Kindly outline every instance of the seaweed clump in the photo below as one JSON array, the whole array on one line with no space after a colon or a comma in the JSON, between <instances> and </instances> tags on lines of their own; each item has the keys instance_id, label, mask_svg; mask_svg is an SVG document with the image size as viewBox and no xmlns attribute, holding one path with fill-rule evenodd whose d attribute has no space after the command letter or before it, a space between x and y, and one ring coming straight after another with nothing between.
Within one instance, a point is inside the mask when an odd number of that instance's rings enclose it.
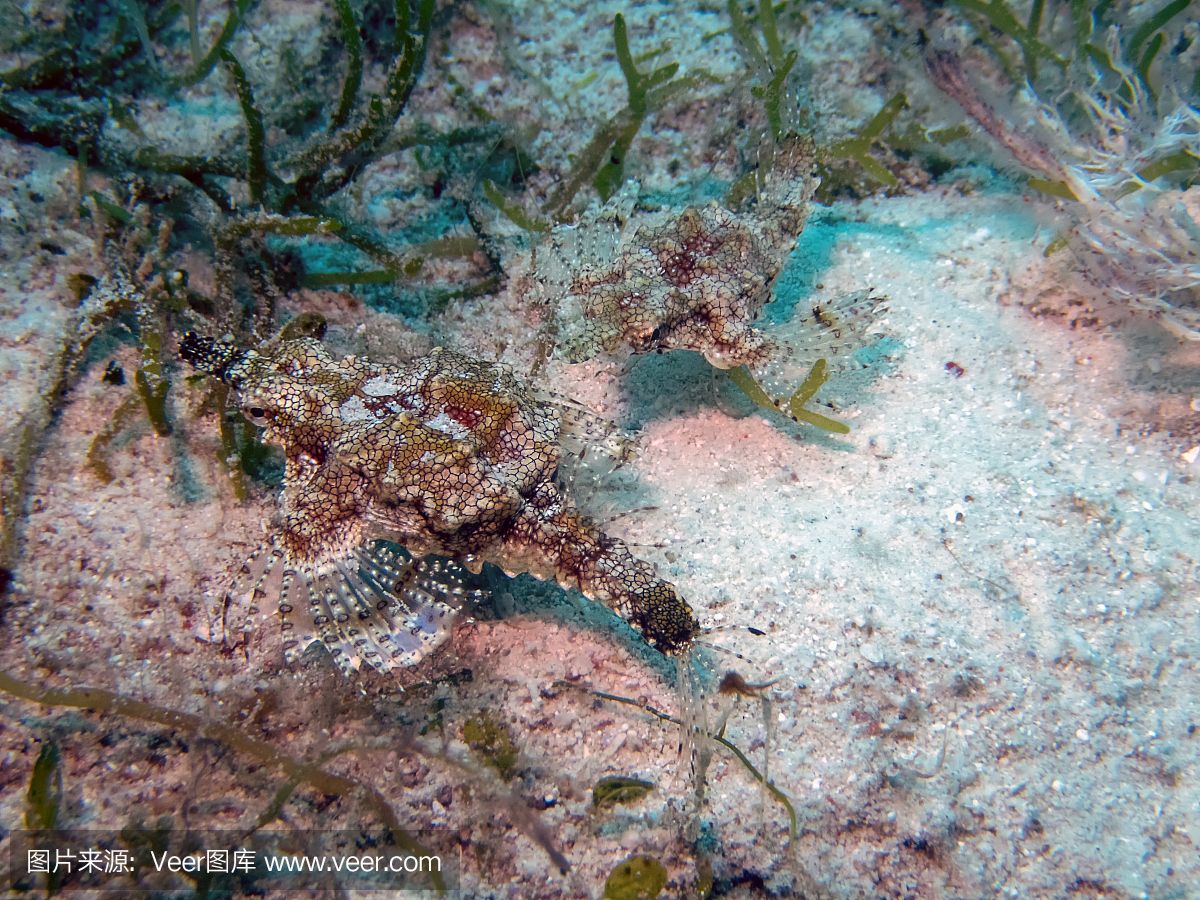
<instances>
[{"instance_id":1,"label":"seaweed clump","mask_svg":"<svg viewBox=\"0 0 1200 900\"><path fill-rule=\"evenodd\" d=\"M603 201L615 194L625 180L625 163L633 142L648 116L666 106L673 98L697 83L692 76L677 77L679 66L676 62L665 63L646 73L638 68L629 46L625 17L618 12L613 21L613 35L616 57L627 86L628 104L597 129L588 145L580 152L572 172L544 204L543 213L558 221L562 221L578 191L589 181Z\"/></svg>"},{"instance_id":2,"label":"seaweed clump","mask_svg":"<svg viewBox=\"0 0 1200 900\"><path fill-rule=\"evenodd\" d=\"M264 111L258 96L261 92L237 54L238 36L254 9L250 0L235 0L212 48L201 54L193 9L188 19L193 65L182 73L165 72L155 53L156 47L172 48L182 40L176 22L182 6L172 3L141 16L139 4L115 1L71 6L60 28L37 37L30 49L40 54L30 63L0 75L0 127L21 139L61 150L79 160L83 180L89 171L112 178L116 185L136 180L156 187L161 205L173 207L180 233L196 226L208 234L219 269L225 273L254 263L261 238L315 237L337 241L372 260L377 269L307 273L303 279L312 286L411 282L433 258L489 261L474 236L446 235L404 247L343 215L337 195L355 182L369 165L395 150L493 139L487 130L443 135L417 125L402 139L393 135L423 71L434 28L435 0L395 0L391 7L390 59L368 61L356 12L346 0L334 0L345 70L336 103L331 97L323 128L314 128L307 106L296 102ZM243 118L241 141L218 138L213 147L190 153L169 152L149 140L133 113L149 92L172 96L213 76L223 70ZM481 283L432 293L440 301L495 285L495 272L485 272ZM382 89L364 97L364 70L370 62L382 69ZM283 135L282 140L267 138L272 130ZM98 194L111 208L121 206Z\"/></svg>"},{"instance_id":3,"label":"seaweed clump","mask_svg":"<svg viewBox=\"0 0 1200 900\"><path fill-rule=\"evenodd\" d=\"M1069 249L1083 274L1099 292L1151 314L1180 336L1200 341L1200 114L1200 80L1194 73L1195 35L1182 17L1189 3L1173 0L1154 10L1126 3L1073 3L1070 16L1048 16L1043 3L1035 3L1024 21L1002 0L986 3L958 0L957 5L998 67L992 78L1008 82L1012 110L1000 111L968 73L963 49L943 44L929 47L925 67L935 85L957 102L972 121L1007 152L1027 174L1029 186L1063 204L1073 223L1048 244L1047 255ZM1034 127L1014 128L1014 121L1030 121Z\"/></svg>"},{"instance_id":4,"label":"seaweed clump","mask_svg":"<svg viewBox=\"0 0 1200 900\"><path fill-rule=\"evenodd\" d=\"M603 896L607 900L653 900L658 897L666 886L668 878L666 869L660 862L652 857L642 855L629 857L614 868L605 882Z\"/></svg>"},{"instance_id":5,"label":"seaweed clump","mask_svg":"<svg viewBox=\"0 0 1200 900\"><path fill-rule=\"evenodd\" d=\"M501 778L506 780L512 777L517 768L518 752L510 730L490 713L485 712L464 722L462 728L462 737L475 756L488 766L496 771Z\"/></svg>"},{"instance_id":6,"label":"seaweed clump","mask_svg":"<svg viewBox=\"0 0 1200 900\"><path fill-rule=\"evenodd\" d=\"M416 856L431 853L402 823L395 800L363 777L331 771L329 763L343 754L367 757L374 753L397 753L442 764L485 796L493 795L514 810L511 821L545 851L558 868L565 872L571 866L543 827L521 811L517 801L469 763L392 726L379 738L343 743L310 760L289 752L239 726L176 708L159 705L98 687L80 686L52 687L0 670L0 692L12 701L54 709L78 710L93 716L117 720L125 731L147 726L186 736L192 741L214 745L226 765L235 765L238 757L251 761L256 775L252 782L274 794L249 827L239 831L236 846L259 845L273 837L264 830L283 815L284 808L303 787L326 799L340 798L375 821L368 847L398 848ZM206 847L197 843L195 809L192 824L173 822L170 816L158 817L154 824L146 824L141 810L132 809L129 823L115 836L118 849L128 849L133 866L124 875L102 874L102 887L115 890L152 887L140 877L152 867L137 862L150 849L187 854ZM49 842L45 845L63 847L63 840L55 842L54 834L69 835L74 826L63 813L61 750L56 742L46 741L33 767L27 792L27 837ZM249 875L235 881L209 873L183 875L194 880L195 890L260 892L263 884ZM442 893L450 886L439 870L428 872L429 887ZM53 894L57 877L51 872L45 886ZM95 846L96 832L87 832L86 841ZM384 710L376 709L380 722L388 718ZM161 890L169 886L157 881L152 885ZM32 889L34 884L20 883L21 888Z\"/></svg>"},{"instance_id":7,"label":"seaweed clump","mask_svg":"<svg viewBox=\"0 0 1200 900\"><path fill-rule=\"evenodd\" d=\"M619 805L633 803L648 795L655 787L653 782L628 776L606 776L598 781L592 788L592 807L597 810L607 810Z\"/></svg>"},{"instance_id":8,"label":"seaweed clump","mask_svg":"<svg viewBox=\"0 0 1200 900\"><path fill-rule=\"evenodd\" d=\"M893 94L868 121L852 135L828 142L815 138L821 124L801 101L797 68L799 50L785 48L776 6L771 0L759 0L754 17L747 14L736 0L728 0L729 30L744 59L752 82L750 93L760 102L766 119L769 142L764 151L763 169L769 169L772 150L790 136L807 135L814 141L815 168L819 181L813 195L824 203L846 193L857 196L901 188L901 179L894 171L897 158L922 157L932 162L940 155L942 146L964 136L964 129L925 129L918 120L909 120L902 129L899 122L902 113L909 108L909 99L903 91ZM760 171L750 171L730 189L730 199L735 201L755 188ZM806 24L802 15L798 25Z\"/></svg>"}]
</instances>

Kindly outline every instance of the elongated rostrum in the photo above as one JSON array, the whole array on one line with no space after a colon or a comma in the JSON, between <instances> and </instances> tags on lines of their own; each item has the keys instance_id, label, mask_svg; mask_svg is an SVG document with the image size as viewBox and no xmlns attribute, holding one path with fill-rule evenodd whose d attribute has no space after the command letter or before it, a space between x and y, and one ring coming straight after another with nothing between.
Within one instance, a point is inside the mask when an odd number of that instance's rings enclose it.
<instances>
[{"instance_id":1,"label":"elongated rostrum","mask_svg":"<svg viewBox=\"0 0 1200 900\"><path fill-rule=\"evenodd\" d=\"M366 664L384 670L415 663L447 635L447 623L462 604L458 565L476 573L488 561L512 575L524 572L556 581L612 608L663 653L678 654L690 648L700 627L690 606L651 564L635 557L623 541L606 535L576 510L567 489L555 479L562 452L557 407L539 398L506 367L441 348L407 365L392 368L352 356L336 361L315 338L275 339L248 351L230 341L188 333L181 341L180 356L193 367L231 384L248 419L263 428L264 440L282 448L286 461L280 523L272 542L247 569L254 595L276 594L284 621L286 654L292 659L313 641L322 641L347 672Z\"/></svg>"}]
</instances>

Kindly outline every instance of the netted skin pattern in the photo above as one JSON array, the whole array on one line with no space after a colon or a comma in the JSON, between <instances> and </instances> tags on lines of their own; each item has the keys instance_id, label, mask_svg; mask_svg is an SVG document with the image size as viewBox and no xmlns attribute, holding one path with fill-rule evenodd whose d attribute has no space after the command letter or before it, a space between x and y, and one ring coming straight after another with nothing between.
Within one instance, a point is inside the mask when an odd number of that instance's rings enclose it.
<instances>
[{"instance_id":1,"label":"netted skin pattern","mask_svg":"<svg viewBox=\"0 0 1200 900\"><path fill-rule=\"evenodd\" d=\"M553 405L540 400L505 367L440 348L404 367L384 367L354 356L335 361L318 341L307 338L270 342L258 350L242 352L229 343L188 334L181 343L181 356L196 368L222 378L237 390L243 412L264 430L264 439L283 448L286 462L280 531L275 542L285 570L327 571L344 569L339 585L363 579L356 555L375 540L395 541L415 557L445 556L475 571L490 561L512 574L523 572L558 581L610 606L635 626L650 644L667 653L686 649L700 628L690 607L646 562L636 559L623 542L605 535L573 509L569 496L555 480L560 458L559 417Z\"/></svg>"},{"instance_id":2,"label":"netted skin pattern","mask_svg":"<svg viewBox=\"0 0 1200 900\"><path fill-rule=\"evenodd\" d=\"M779 349L753 324L770 298L774 283L805 222L816 180L811 173L811 158L796 150L774 181L783 183L766 191L748 212L737 212L715 204L689 207L668 222L639 228L608 265L584 267L573 279L559 308L559 351L569 362L579 362L626 347L636 352L690 350L702 353L712 365L724 369L765 363Z\"/></svg>"}]
</instances>

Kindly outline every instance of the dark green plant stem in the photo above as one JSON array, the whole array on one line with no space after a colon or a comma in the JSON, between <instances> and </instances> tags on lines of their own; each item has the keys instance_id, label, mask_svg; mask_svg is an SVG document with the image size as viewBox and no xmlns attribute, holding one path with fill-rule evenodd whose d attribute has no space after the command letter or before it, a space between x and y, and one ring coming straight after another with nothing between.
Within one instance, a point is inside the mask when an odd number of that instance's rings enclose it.
<instances>
[{"instance_id":1,"label":"dark green plant stem","mask_svg":"<svg viewBox=\"0 0 1200 900\"><path fill-rule=\"evenodd\" d=\"M786 57L779 37L774 7L770 0L759 0L759 22L763 35L768 57L774 66L778 66Z\"/></svg>"},{"instance_id":2,"label":"dark green plant stem","mask_svg":"<svg viewBox=\"0 0 1200 900\"><path fill-rule=\"evenodd\" d=\"M556 220L561 220L571 202L583 186L593 179L607 161L611 164L610 151L620 136L629 126L628 118L630 114L627 110L623 110L597 130L592 139L579 154L571 171L564 182L552 193L542 208L543 213Z\"/></svg>"},{"instance_id":3,"label":"dark green plant stem","mask_svg":"<svg viewBox=\"0 0 1200 900\"><path fill-rule=\"evenodd\" d=\"M791 0L783 0L783 2L774 3L772 7L772 13L781 13L791 5L793 13L793 22L799 25L807 24L807 19L802 15L798 15L794 13L799 4L791 2ZM718 36L727 33L733 33L734 28L730 26L705 33L701 38L701 43L706 43ZM757 22L757 16L746 16L742 12L742 17L749 25Z\"/></svg>"},{"instance_id":4,"label":"dark green plant stem","mask_svg":"<svg viewBox=\"0 0 1200 900\"><path fill-rule=\"evenodd\" d=\"M246 831L245 837L260 829L265 827L280 818L287 803L304 781L303 773L292 775L279 787L268 805L257 818L254 826ZM312 765L317 768L323 768L327 763L340 756L350 754L367 749L356 744L348 744L320 754Z\"/></svg>"},{"instance_id":5,"label":"dark green plant stem","mask_svg":"<svg viewBox=\"0 0 1200 900\"><path fill-rule=\"evenodd\" d=\"M427 258L444 259L470 259L485 249L478 238L472 235L452 235L411 245L400 251L394 251L363 232L343 223L343 227L337 232L337 236L347 243L358 248L386 266L382 269L359 271L308 273L304 279L305 285L311 287L323 287L341 284L382 284L413 277L420 273Z\"/></svg>"},{"instance_id":6,"label":"dark green plant stem","mask_svg":"<svg viewBox=\"0 0 1200 900\"><path fill-rule=\"evenodd\" d=\"M69 376L83 349L76 333L83 323L81 316L77 316L75 327L69 328L63 340L46 361L45 389L23 414L11 430L0 460L0 568L12 571L18 561L19 526L26 521L25 510L30 476L46 431L50 425L57 404L69 385Z\"/></svg>"},{"instance_id":7,"label":"dark green plant stem","mask_svg":"<svg viewBox=\"0 0 1200 900\"><path fill-rule=\"evenodd\" d=\"M690 77L676 78L678 63L668 63L645 75L638 70L628 44L627 29L623 15L616 14L613 26L614 43L618 62L627 84L628 102L626 107L614 115L595 132L592 139L580 154L567 178L547 200L541 211L553 220L563 220L568 207L580 189L590 181L605 201L623 184L625 159L646 117L663 106L679 92L697 83Z\"/></svg>"},{"instance_id":8,"label":"dark green plant stem","mask_svg":"<svg viewBox=\"0 0 1200 900\"><path fill-rule=\"evenodd\" d=\"M858 140L868 144L878 139L890 125L897 115L907 104L907 97L902 93L898 93L888 100L884 105L859 133Z\"/></svg>"},{"instance_id":9,"label":"dark green plant stem","mask_svg":"<svg viewBox=\"0 0 1200 900\"><path fill-rule=\"evenodd\" d=\"M351 125L323 139L302 153L292 166L302 173L295 182L295 194L304 203L323 200L353 180L365 166L371 162L406 105L425 61L436 0L418 0L416 32L411 31L408 0L395 0L397 55L389 72L383 93L370 98L365 115L357 125Z\"/></svg>"},{"instance_id":10,"label":"dark green plant stem","mask_svg":"<svg viewBox=\"0 0 1200 900\"><path fill-rule=\"evenodd\" d=\"M191 71L178 78L175 83L175 87L187 87L198 83L206 78L221 58L238 29L246 12L250 7L252 0L232 0L230 9L222 29L212 48L195 66Z\"/></svg>"},{"instance_id":11,"label":"dark green plant stem","mask_svg":"<svg viewBox=\"0 0 1200 900\"><path fill-rule=\"evenodd\" d=\"M193 66L199 65L202 57L201 52L199 29L199 12L198 8L199 0L183 0L183 5L188 24L190 48Z\"/></svg>"},{"instance_id":12,"label":"dark green plant stem","mask_svg":"<svg viewBox=\"0 0 1200 900\"><path fill-rule=\"evenodd\" d=\"M119 0L123 15L132 25L142 47L143 53L150 63L152 68L157 72L160 68L153 46L147 21L138 0Z\"/></svg>"},{"instance_id":13,"label":"dark green plant stem","mask_svg":"<svg viewBox=\"0 0 1200 900\"><path fill-rule=\"evenodd\" d=\"M362 44L357 22L349 0L332 0L337 13L342 40L347 54L347 69L338 106L330 121L329 130L333 131L345 125L357 101L363 73Z\"/></svg>"},{"instance_id":14,"label":"dark green plant stem","mask_svg":"<svg viewBox=\"0 0 1200 900\"><path fill-rule=\"evenodd\" d=\"M1062 68L1066 68L1067 60L1055 52L1048 46L1037 39L1026 26L1021 24L1003 0L952 0L953 4L965 10L982 16L992 27L1012 40L1020 49L1025 60L1043 58ZM1033 75L1027 70L1026 74L1031 80ZM981 35L985 29L976 29Z\"/></svg>"},{"instance_id":15,"label":"dark green plant stem","mask_svg":"<svg viewBox=\"0 0 1200 900\"><path fill-rule=\"evenodd\" d=\"M1036 38L1040 30L1044 11L1045 0L1032 0L1026 30L1029 35ZM1031 53L1023 44L1022 49L1024 60L1030 83L1037 82L1038 55Z\"/></svg>"},{"instance_id":16,"label":"dark green plant stem","mask_svg":"<svg viewBox=\"0 0 1200 900\"><path fill-rule=\"evenodd\" d=\"M627 776L606 776L597 781L592 790L592 809L610 809L618 805L633 803L649 794L655 787L653 782Z\"/></svg>"},{"instance_id":17,"label":"dark green plant stem","mask_svg":"<svg viewBox=\"0 0 1200 900\"><path fill-rule=\"evenodd\" d=\"M134 377L135 389L142 400L154 431L161 436L169 435L172 429L167 415L166 402L170 384L165 372L164 351L166 325L158 311L162 307L161 303L148 303L138 309L138 331L142 347L142 362Z\"/></svg>"},{"instance_id":18,"label":"dark green plant stem","mask_svg":"<svg viewBox=\"0 0 1200 900\"><path fill-rule=\"evenodd\" d=\"M240 446L237 433L228 411L230 389L228 385L215 380L212 399L218 422L218 432L220 443L220 457L236 499L239 503L245 501L248 496L241 459Z\"/></svg>"},{"instance_id":19,"label":"dark green plant stem","mask_svg":"<svg viewBox=\"0 0 1200 900\"><path fill-rule=\"evenodd\" d=\"M641 128L643 120L631 109L625 121L612 134L612 139L605 151L607 156L593 178L592 183L602 200L607 200L623 185L625 162L634 140Z\"/></svg>"},{"instance_id":20,"label":"dark green plant stem","mask_svg":"<svg viewBox=\"0 0 1200 900\"><path fill-rule=\"evenodd\" d=\"M336 235L344 228L343 224L337 220L329 217L299 216L290 217L269 213L257 213L243 216L225 224L220 233L222 239L228 241L261 234L270 234L295 237L317 235Z\"/></svg>"},{"instance_id":21,"label":"dark green plant stem","mask_svg":"<svg viewBox=\"0 0 1200 900\"><path fill-rule=\"evenodd\" d=\"M49 832L49 843L54 843L61 813L64 790L60 751L54 740L47 740L43 743L34 766L26 796L25 827L31 830ZM64 873L51 871L46 874L45 887L47 898L55 895L59 889Z\"/></svg>"},{"instance_id":22,"label":"dark green plant stem","mask_svg":"<svg viewBox=\"0 0 1200 900\"><path fill-rule=\"evenodd\" d=\"M1147 43L1155 33L1167 25L1171 20L1188 8L1193 0L1173 0L1153 15L1133 32L1125 52L1127 57L1132 60L1137 59L1142 45Z\"/></svg>"},{"instance_id":23,"label":"dark green plant stem","mask_svg":"<svg viewBox=\"0 0 1200 900\"><path fill-rule=\"evenodd\" d=\"M615 50L619 66L626 81L630 108L637 114L645 114L645 92L642 88L642 78L632 58L628 44L627 27L623 15L619 13L614 17L613 28Z\"/></svg>"},{"instance_id":24,"label":"dark green plant stem","mask_svg":"<svg viewBox=\"0 0 1200 900\"><path fill-rule=\"evenodd\" d=\"M529 215L517 204L507 199L495 184L489 180L484 180L482 184L482 190L485 197L507 218L525 231L540 233L547 233L550 229L549 224Z\"/></svg>"},{"instance_id":25,"label":"dark green plant stem","mask_svg":"<svg viewBox=\"0 0 1200 900\"><path fill-rule=\"evenodd\" d=\"M807 404L829 377L826 360L820 358L811 368L803 383L785 402L769 396L744 365L727 371L731 380L747 397L763 410L782 413L795 420L805 422L826 431L841 434L850 433L850 427L844 423L806 408Z\"/></svg>"},{"instance_id":26,"label":"dark green plant stem","mask_svg":"<svg viewBox=\"0 0 1200 900\"><path fill-rule=\"evenodd\" d=\"M493 293L498 289L500 282L499 275L490 275L473 283L451 288L433 289L426 294L428 308L433 311L441 311L450 301L471 299Z\"/></svg>"},{"instance_id":27,"label":"dark green plant stem","mask_svg":"<svg viewBox=\"0 0 1200 900\"><path fill-rule=\"evenodd\" d=\"M739 3L734 0L728 0L727 9L731 22L730 29L738 45L749 58L751 67L759 78L764 77L771 67L764 50L760 45L751 28L748 20Z\"/></svg>"},{"instance_id":28,"label":"dark green plant stem","mask_svg":"<svg viewBox=\"0 0 1200 900\"><path fill-rule=\"evenodd\" d=\"M846 424L806 408L808 403L829 378L826 359L821 358L814 363L801 386L789 398L786 412L796 419L834 433L846 434L851 430Z\"/></svg>"},{"instance_id":29,"label":"dark green plant stem","mask_svg":"<svg viewBox=\"0 0 1200 900\"><path fill-rule=\"evenodd\" d=\"M1163 33L1157 33L1151 38L1137 63L1136 67L1139 77L1151 95L1155 93L1150 83L1150 70L1156 57L1161 50L1165 41Z\"/></svg>"},{"instance_id":30,"label":"dark green plant stem","mask_svg":"<svg viewBox=\"0 0 1200 900\"><path fill-rule=\"evenodd\" d=\"M1076 56L1082 56L1086 52L1086 48L1090 42L1095 27L1090 0L1070 0L1071 12L1071 18L1073 23L1076 46Z\"/></svg>"},{"instance_id":31,"label":"dark green plant stem","mask_svg":"<svg viewBox=\"0 0 1200 900\"><path fill-rule=\"evenodd\" d=\"M380 269L361 271L347 271L311 272L304 275L302 282L305 287L312 288L324 288L342 285L374 285L394 283L397 279L397 273L391 269Z\"/></svg>"},{"instance_id":32,"label":"dark green plant stem","mask_svg":"<svg viewBox=\"0 0 1200 900\"><path fill-rule=\"evenodd\" d=\"M767 82L758 90L768 117L768 124L776 140L782 138L785 132L782 109L786 93L786 81L798 57L793 49L783 60Z\"/></svg>"},{"instance_id":33,"label":"dark green plant stem","mask_svg":"<svg viewBox=\"0 0 1200 900\"><path fill-rule=\"evenodd\" d=\"M261 205L264 198L264 192L268 177L268 172L265 155L265 130L261 114L255 105L251 86L243 68L231 51L223 48L220 52L221 59L230 73L233 80L247 130L247 158L246 175L251 199L256 203Z\"/></svg>"},{"instance_id":34,"label":"dark green plant stem","mask_svg":"<svg viewBox=\"0 0 1200 900\"><path fill-rule=\"evenodd\" d=\"M86 195L95 202L96 206L103 214L124 225L132 224L132 217L129 212L98 191L91 191Z\"/></svg>"},{"instance_id":35,"label":"dark green plant stem","mask_svg":"<svg viewBox=\"0 0 1200 900\"><path fill-rule=\"evenodd\" d=\"M628 98L627 115L623 124L616 128L609 150L609 156L593 179L593 183L601 197L606 200L619 188L624 179L624 161L633 142L650 109L650 95L652 91L670 82L679 69L678 63L669 63L653 70L649 75L643 75L637 68L629 48L626 23L622 14L618 13L613 20L614 44L619 65L626 81Z\"/></svg>"},{"instance_id":36,"label":"dark green plant stem","mask_svg":"<svg viewBox=\"0 0 1200 900\"><path fill-rule=\"evenodd\" d=\"M393 249L369 230L351 223L338 220L337 237L348 245L354 247L391 272L394 279L415 276L424 264L420 257L410 246L407 252Z\"/></svg>"},{"instance_id":37,"label":"dark green plant stem","mask_svg":"<svg viewBox=\"0 0 1200 900\"><path fill-rule=\"evenodd\" d=\"M861 130L857 136L833 145L823 154L831 161L842 159L848 159L857 163L875 180L889 187L893 187L899 184L899 179L869 154L873 146L891 125L899 113L907 104L907 98L902 92L891 97L879 111Z\"/></svg>"},{"instance_id":38,"label":"dark green plant stem","mask_svg":"<svg viewBox=\"0 0 1200 900\"><path fill-rule=\"evenodd\" d=\"M85 457L89 470L104 484L111 483L114 477L112 470L108 463L108 451L110 446L120 433L134 421L141 397L131 393L125 397L117 407L109 421L96 435L90 443Z\"/></svg>"},{"instance_id":39,"label":"dark green plant stem","mask_svg":"<svg viewBox=\"0 0 1200 900\"><path fill-rule=\"evenodd\" d=\"M54 741L45 741L34 765L27 794L26 827L32 830L54 830L58 827L63 793L63 784L60 752Z\"/></svg>"},{"instance_id":40,"label":"dark green plant stem","mask_svg":"<svg viewBox=\"0 0 1200 900\"><path fill-rule=\"evenodd\" d=\"M209 156L191 156L167 153L150 146L144 146L133 151L128 158L128 169L142 169L158 173L179 175L194 182L204 175L241 178L245 176L247 169L246 161L221 155Z\"/></svg>"},{"instance_id":41,"label":"dark green plant stem","mask_svg":"<svg viewBox=\"0 0 1200 900\"><path fill-rule=\"evenodd\" d=\"M1200 152L1185 150L1181 150L1158 159L1148 165L1138 173L1141 178L1148 182L1172 173L1191 169L1196 170L1200 169Z\"/></svg>"},{"instance_id":42,"label":"dark green plant stem","mask_svg":"<svg viewBox=\"0 0 1200 900\"><path fill-rule=\"evenodd\" d=\"M1052 181L1044 178L1030 177L1027 182L1030 187L1053 198L1074 201L1079 199L1066 183L1061 181Z\"/></svg>"},{"instance_id":43,"label":"dark green plant stem","mask_svg":"<svg viewBox=\"0 0 1200 900\"><path fill-rule=\"evenodd\" d=\"M785 52L779 36L774 7L769 0L760 0L757 20L763 34L763 46L760 46L737 0L728 0L727 7L731 22L731 30L738 44L746 55L759 82L751 90L763 103L772 137L778 141L788 129L784 126L783 101L786 96L786 81L797 60L797 51Z\"/></svg>"}]
</instances>

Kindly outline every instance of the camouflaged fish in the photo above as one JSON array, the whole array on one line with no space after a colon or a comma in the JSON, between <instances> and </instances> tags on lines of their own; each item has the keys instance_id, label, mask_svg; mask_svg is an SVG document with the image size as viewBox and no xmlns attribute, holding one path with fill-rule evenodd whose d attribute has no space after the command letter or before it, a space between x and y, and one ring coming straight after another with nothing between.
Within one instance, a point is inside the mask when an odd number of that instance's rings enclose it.
<instances>
[{"instance_id":1,"label":"camouflaged fish","mask_svg":"<svg viewBox=\"0 0 1200 900\"><path fill-rule=\"evenodd\" d=\"M828 372L827 361L840 362L865 344L886 306L883 299L866 290L814 305L768 336L755 323L771 297L777 279L804 226L818 182L811 147L799 140L788 141L772 155L751 201L688 207L680 213L654 216L618 243L610 260L564 266L570 275L548 289L558 313L552 322L557 353L570 362L580 362L604 354L691 350L702 354L717 369L746 369L733 380L753 397L765 387L770 402L790 416L801 410L792 391L809 367L819 363L820 382ZM816 414L802 417L828 429L830 420Z\"/></svg>"},{"instance_id":2,"label":"camouflaged fish","mask_svg":"<svg viewBox=\"0 0 1200 900\"><path fill-rule=\"evenodd\" d=\"M634 557L624 542L606 535L576 511L568 492L555 480L561 457L559 409L537 396L506 367L441 348L403 367L382 366L356 356L335 361L314 338L276 339L253 351L189 332L181 341L180 356L191 365L232 385L247 419L263 428L264 440L282 448L286 462L280 525L272 544L248 570L258 595L277 595L285 629L285 653L292 660L311 643L321 641L348 672L365 664L382 670L415 663L446 636L449 622L463 605L462 568L476 572L489 561L511 574L524 572L556 581L614 609L660 651L677 654L690 647L700 628L691 607L648 563Z\"/></svg>"}]
</instances>

